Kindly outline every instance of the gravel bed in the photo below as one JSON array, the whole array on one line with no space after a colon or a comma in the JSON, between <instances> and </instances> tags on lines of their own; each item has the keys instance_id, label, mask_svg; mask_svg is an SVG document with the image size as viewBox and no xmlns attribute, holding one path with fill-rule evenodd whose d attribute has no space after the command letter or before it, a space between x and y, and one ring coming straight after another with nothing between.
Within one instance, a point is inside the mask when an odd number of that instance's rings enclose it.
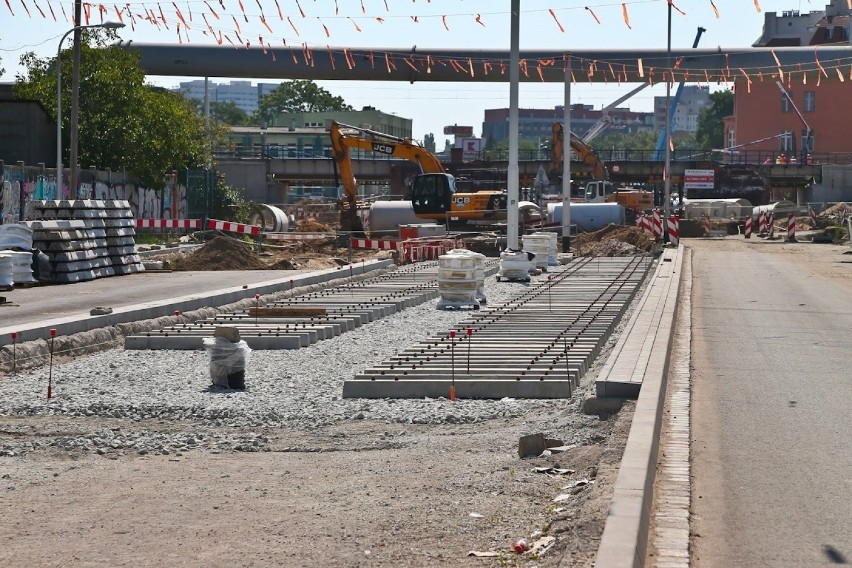
<instances>
[{"instance_id":1,"label":"gravel bed","mask_svg":"<svg viewBox=\"0 0 852 568\"><path fill-rule=\"evenodd\" d=\"M395 424L459 424L518 417L553 406L553 400L459 400L449 405L445 399L342 399L343 381L425 338L445 332L472 315L470 310L437 310L436 300L411 308L299 350L253 351L246 368L246 391L223 389L211 385L207 351L158 350L154 351L113 350L54 364L52 374L54 398L47 400L48 366L4 378L1 384L0 417L42 417L122 419L121 427L62 435L1 446L0 455L16 455L48 445L65 450L103 453L131 451L164 454L192 449L255 451L268 447L267 428L318 429L348 420L366 420ZM489 305L501 304L526 288L520 283L499 283L492 277L485 280ZM168 424L165 434L150 425Z\"/></svg>"}]
</instances>

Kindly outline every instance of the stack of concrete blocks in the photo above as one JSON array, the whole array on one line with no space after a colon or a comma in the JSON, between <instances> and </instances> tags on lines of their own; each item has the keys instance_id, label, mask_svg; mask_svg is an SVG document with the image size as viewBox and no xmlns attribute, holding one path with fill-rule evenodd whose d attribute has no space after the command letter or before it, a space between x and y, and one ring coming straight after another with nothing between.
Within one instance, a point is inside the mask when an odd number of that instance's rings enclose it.
<instances>
[{"instance_id":1,"label":"stack of concrete blocks","mask_svg":"<svg viewBox=\"0 0 852 568\"><path fill-rule=\"evenodd\" d=\"M523 250L534 254L532 261L533 266L546 271L548 264L548 257L550 250L550 239L546 233L536 233L522 236Z\"/></svg>"},{"instance_id":2,"label":"stack of concrete blocks","mask_svg":"<svg viewBox=\"0 0 852 568\"><path fill-rule=\"evenodd\" d=\"M464 249L453 249L438 257L438 287L440 298L437 305L438 309L470 307L474 309L479 309L480 305L479 295L484 298L484 255Z\"/></svg>"},{"instance_id":3,"label":"stack of concrete blocks","mask_svg":"<svg viewBox=\"0 0 852 568\"><path fill-rule=\"evenodd\" d=\"M34 211L42 219L28 223L34 228L34 246L47 254L51 262L53 281L60 283L79 282L103 277L133 273L145 270L136 251L135 238L135 222L128 202L115 200L51 200L33 202Z\"/></svg>"}]
</instances>

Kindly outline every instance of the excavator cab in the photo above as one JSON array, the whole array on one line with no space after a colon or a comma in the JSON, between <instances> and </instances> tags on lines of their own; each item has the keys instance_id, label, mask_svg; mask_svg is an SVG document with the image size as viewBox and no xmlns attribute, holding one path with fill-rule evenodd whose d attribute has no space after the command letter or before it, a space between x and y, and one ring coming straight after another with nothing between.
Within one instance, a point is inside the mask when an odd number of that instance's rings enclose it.
<instances>
[{"instance_id":1,"label":"excavator cab","mask_svg":"<svg viewBox=\"0 0 852 568\"><path fill-rule=\"evenodd\" d=\"M452 197L456 190L455 180L454 176L443 173L424 173L415 177L411 189L411 197L413 209L416 215L433 214L442 214L451 211Z\"/></svg>"}]
</instances>

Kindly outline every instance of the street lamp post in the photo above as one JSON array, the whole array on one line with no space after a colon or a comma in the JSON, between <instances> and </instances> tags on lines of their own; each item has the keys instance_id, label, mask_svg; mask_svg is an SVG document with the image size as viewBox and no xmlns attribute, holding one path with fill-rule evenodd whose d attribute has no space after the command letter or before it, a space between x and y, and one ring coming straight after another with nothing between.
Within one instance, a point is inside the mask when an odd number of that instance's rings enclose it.
<instances>
[{"instance_id":1,"label":"street lamp post","mask_svg":"<svg viewBox=\"0 0 852 568\"><path fill-rule=\"evenodd\" d=\"M99 24L75 26L66 32L60 40L57 50L57 113L56 117L57 125L57 152L56 156L57 160L56 172L57 198L61 198L62 180L62 100L62 92L61 83L62 79L61 70L61 46L68 35L78 30L92 28L117 29L125 27L125 24L117 22L107 22ZM72 163L69 167L73 167Z\"/></svg>"}]
</instances>

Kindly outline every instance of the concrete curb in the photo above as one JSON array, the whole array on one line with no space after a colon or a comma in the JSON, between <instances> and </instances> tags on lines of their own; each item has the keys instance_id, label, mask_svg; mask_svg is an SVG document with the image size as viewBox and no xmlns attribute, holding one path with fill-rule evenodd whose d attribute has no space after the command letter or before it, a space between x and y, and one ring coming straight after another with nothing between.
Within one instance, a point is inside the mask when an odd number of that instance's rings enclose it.
<instances>
[{"instance_id":1,"label":"concrete curb","mask_svg":"<svg viewBox=\"0 0 852 568\"><path fill-rule=\"evenodd\" d=\"M17 333L17 343L48 338L50 329L55 329L58 335L68 335L140 320L144 320L173 315L175 311L185 312L202 308L224 305L252 298L257 294L265 295L290 289L292 283L293 288L326 282L334 279L360 275L375 270L384 268L392 264L393 260L377 260L368 262L354 263L348 266L329 269L258 283L244 287L229 287L214 291L115 308L110 314L92 316L88 312L51 320L38 321L27 324L0 328L0 346L12 344L11 333ZM120 279L115 283L120 285Z\"/></svg>"},{"instance_id":2,"label":"concrete curb","mask_svg":"<svg viewBox=\"0 0 852 568\"><path fill-rule=\"evenodd\" d=\"M668 370L668 360L672 345L673 331L679 296L683 257L682 246L672 264L669 292L666 298L658 331L654 339L651 352L634 413L632 424L614 488L607 519L594 565L599 568L643 567L645 562L662 416L665 399L665 380Z\"/></svg>"}]
</instances>

